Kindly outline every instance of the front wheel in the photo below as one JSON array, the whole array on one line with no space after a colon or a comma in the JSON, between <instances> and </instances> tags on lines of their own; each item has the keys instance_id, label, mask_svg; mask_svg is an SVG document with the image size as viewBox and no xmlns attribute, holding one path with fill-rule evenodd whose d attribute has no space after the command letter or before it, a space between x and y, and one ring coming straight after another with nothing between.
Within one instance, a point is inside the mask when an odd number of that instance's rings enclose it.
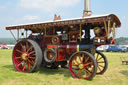
<instances>
[{"instance_id":1,"label":"front wheel","mask_svg":"<svg viewBox=\"0 0 128 85\"><path fill-rule=\"evenodd\" d=\"M69 68L70 72L74 78L83 79L87 80L91 80L95 75L97 71L97 64L95 59L94 56L89 53L85 51L79 51L81 52L77 52L72 55L69 61Z\"/></svg>"},{"instance_id":2,"label":"front wheel","mask_svg":"<svg viewBox=\"0 0 128 85\"><path fill-rule=\"evenodd\" d=\"M23 41L19 41L15 46L13 52L12 61L13 59L13 64L17 71L18 70L20 72L26 72L24 73L28 72L32 72L37 71L40 66L42 59L42 53L41 49L37 43L35 41L31 40L21 40Z\"/></svg>"}]
</instances>

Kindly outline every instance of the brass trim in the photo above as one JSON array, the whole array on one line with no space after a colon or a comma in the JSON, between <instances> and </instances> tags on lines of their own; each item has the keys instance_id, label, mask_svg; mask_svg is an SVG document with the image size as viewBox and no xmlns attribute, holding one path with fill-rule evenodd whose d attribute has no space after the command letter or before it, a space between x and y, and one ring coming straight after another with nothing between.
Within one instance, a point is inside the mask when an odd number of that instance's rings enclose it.
<instances>
[{"instance_id":1,"label":"brass trim","mask_svg":"<svg viewBox=\"0 0 128 85\"><path fill-rule=\"evenodd\" d=\"M77 45L77 52L81 51L79 49L79 45Z\"/></svg>"}]
</instances>

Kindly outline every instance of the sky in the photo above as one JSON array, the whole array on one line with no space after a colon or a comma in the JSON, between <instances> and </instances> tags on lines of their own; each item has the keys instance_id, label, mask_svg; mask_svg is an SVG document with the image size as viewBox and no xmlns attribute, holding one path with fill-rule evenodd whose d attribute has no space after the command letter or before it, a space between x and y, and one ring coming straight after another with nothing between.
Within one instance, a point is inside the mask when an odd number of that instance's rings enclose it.
<instances>
[{"instance_id":1,"label":"sky","mask_svg":"<svg viewBox=\"0 0 128 85\"><path fill-rule=\"evenodd\" d=\"M12 25L25 24L30 23L34 23L48 21L52 21L54 17L54 14L61 15L62 20L63 19L66 19L82 17L83 12L84 8L84 0L0 0L0 38L12 38L12 36L9 31L5 30L5 27ZM108 14L112 14L110 13L117 15L121 21L122 25L120 26L122 27L117 30L117 38L120 37L128 37L128 4L128 0L91 0L91 10L93 14L91 15L97 15Z\"/></svg>"}]
</instances>

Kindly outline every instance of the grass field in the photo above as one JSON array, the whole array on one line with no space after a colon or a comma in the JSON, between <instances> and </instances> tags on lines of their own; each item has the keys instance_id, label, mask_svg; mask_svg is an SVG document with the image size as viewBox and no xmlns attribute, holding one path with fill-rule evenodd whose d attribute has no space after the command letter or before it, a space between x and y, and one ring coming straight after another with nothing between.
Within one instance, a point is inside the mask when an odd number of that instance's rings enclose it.
<instances>
[{"instance_id":1,"label":"grass field","mask_svg":"<svg viewBox=\"0 0 128 85\"><path fill-rule=\"evenodd\" d=\"M127 56L128 58L128 53L103 53L107 56L108 60L108 68L104 75L96 75L93 80L89 81L85 80L73 79L68 69L67 70L63 69L47 69L41 68L40 71L33 73L24 73L16 72L13 67L11 56L12 54L12 50L0 50L0 85L127 85L128 83L128 65L122 65L120 60L120 56Z\"/></svg>"}]
</instances>

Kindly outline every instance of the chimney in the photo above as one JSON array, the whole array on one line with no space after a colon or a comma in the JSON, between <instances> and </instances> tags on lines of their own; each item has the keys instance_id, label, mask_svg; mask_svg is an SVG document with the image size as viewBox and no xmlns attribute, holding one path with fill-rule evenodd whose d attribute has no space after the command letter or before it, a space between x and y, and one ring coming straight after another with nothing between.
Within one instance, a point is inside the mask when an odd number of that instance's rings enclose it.
<instances>
[{"instance_id":1,"label":"chimney","mask_svg":"<svg viewBox=\"0 0 128 85\"><path fill-rule=\"evenodd\" d=\"M83 17L91 16L92 13L90 7L90 0L84 0L84 8Z\"/></svg>"}]
</instances>

